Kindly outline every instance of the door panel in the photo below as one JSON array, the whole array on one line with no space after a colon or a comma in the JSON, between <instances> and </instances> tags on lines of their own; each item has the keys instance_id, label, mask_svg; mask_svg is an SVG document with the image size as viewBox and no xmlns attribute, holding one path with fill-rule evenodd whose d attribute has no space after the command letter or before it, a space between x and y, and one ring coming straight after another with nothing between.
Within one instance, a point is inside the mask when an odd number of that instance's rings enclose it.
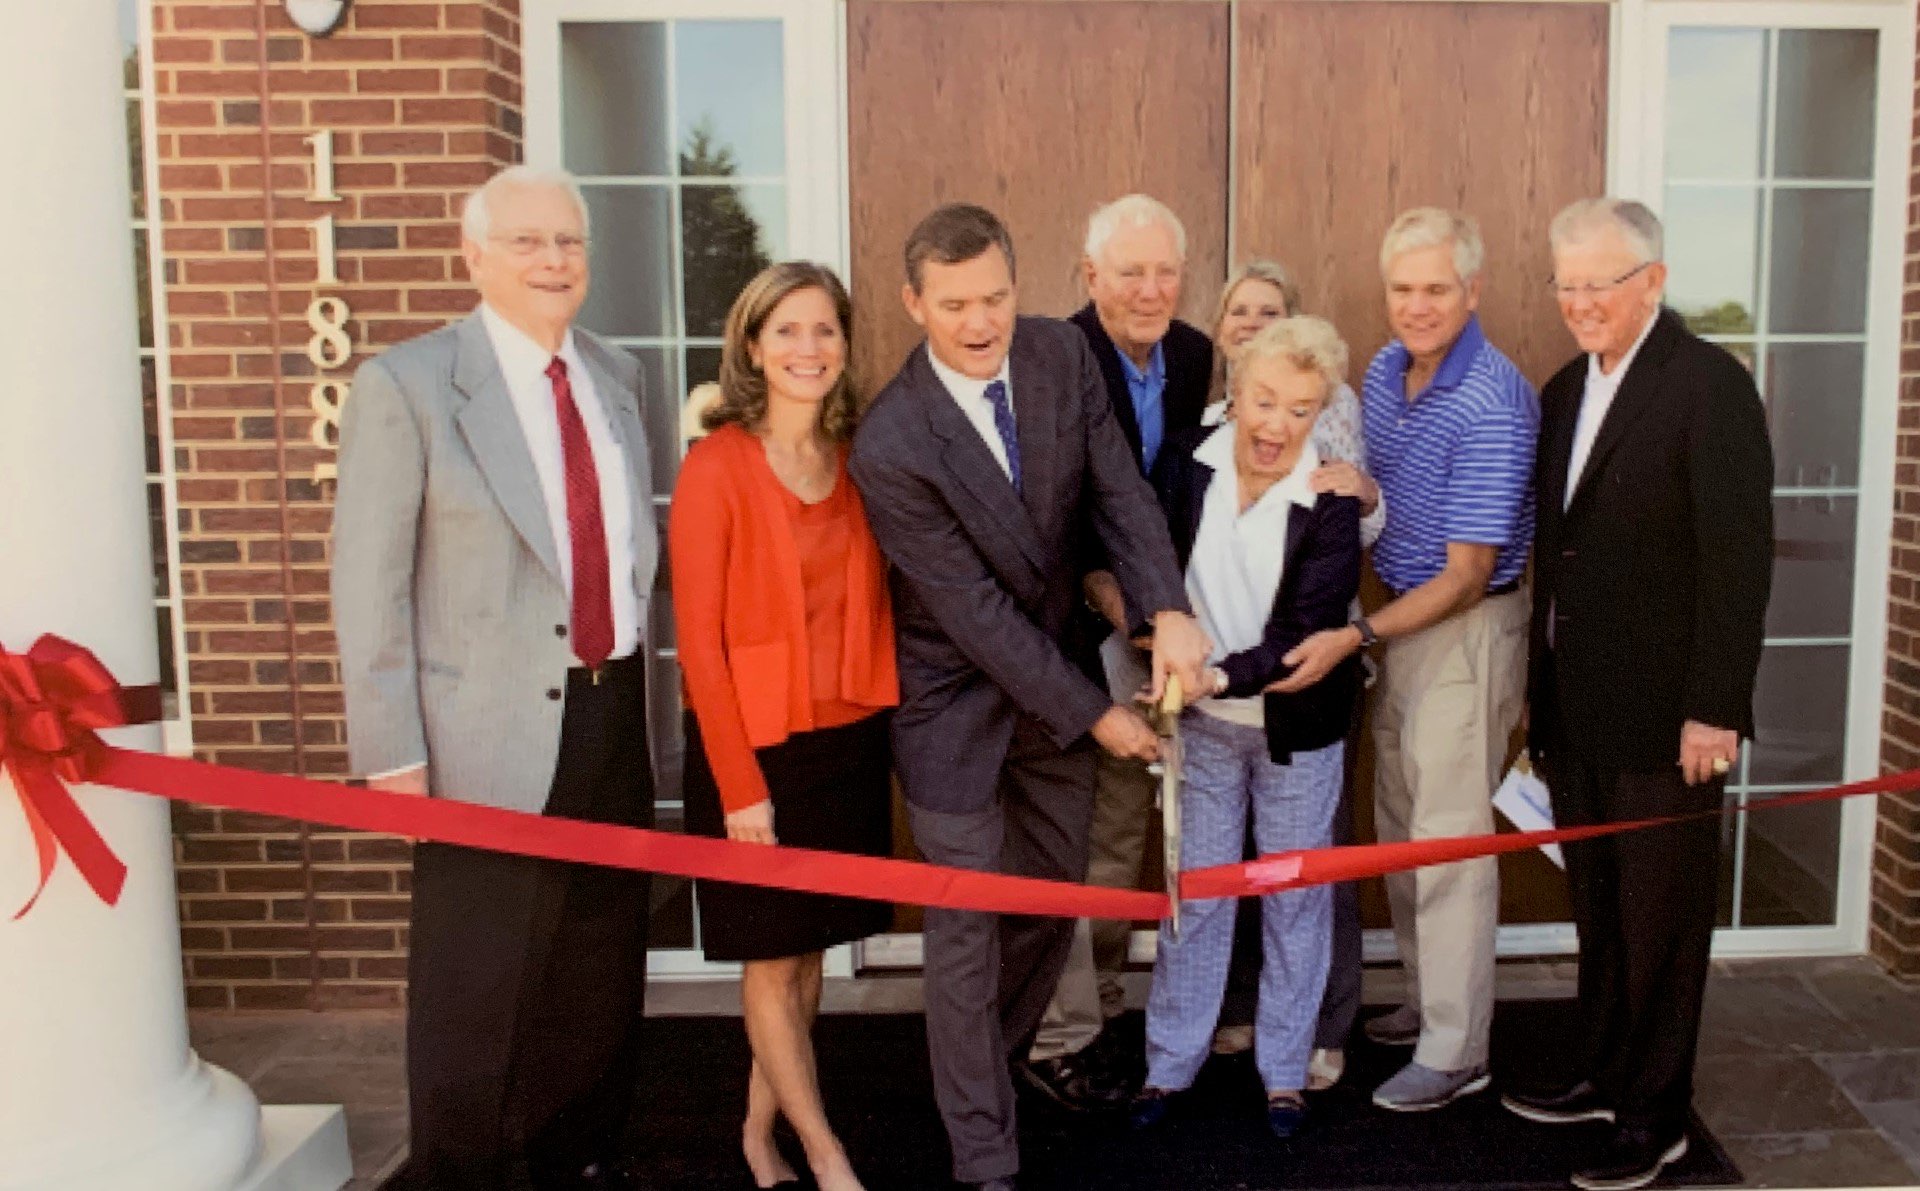
<instances>
[{"instance_id":1,"label":"door panel","mask_svg":"<svg viewBox=\"0 0 1920 1191\"><path fill-rule=\"evenodd\" d=\"M900 2L853 0L848 9L849 153L853 295L863 321L855 359L870 393L885 383L920 337L901 306L902 244L914 224L940 202L971 201L993 209L1007 224L1015 241L1022 311L1063 316L1084 302L1076 270L1087 216L1097 204L1131 191L1145 191L1172 206L1188 228L1189 276L1182 314L1204 322L1224 273L1227 159L1228 18L1225 3L1065 2Z\"/></svg>"},{"instance_id":2,"label":"door panel","mask_svg":"<svg viewBox=\"0 0 1920 1191\"><path fill-rule=\"evenodd\" d=\"M1558 208L1605 189L1608 14L1605 4L1401 3L1360 0L1249 0L1241 5L1237 53L1236 250L1240 258L1269 254L1296 270L1308 309L1333 319L1353 349L1356 375L1387 338L1377 260L1380 237L1396 212L1419 204L1458 207L1478 219L1488 248L1480 312L1488 335L1538 384L1574 352L1545 286L1551 266L1545 230Z\"/></svg>"}]
</instances>

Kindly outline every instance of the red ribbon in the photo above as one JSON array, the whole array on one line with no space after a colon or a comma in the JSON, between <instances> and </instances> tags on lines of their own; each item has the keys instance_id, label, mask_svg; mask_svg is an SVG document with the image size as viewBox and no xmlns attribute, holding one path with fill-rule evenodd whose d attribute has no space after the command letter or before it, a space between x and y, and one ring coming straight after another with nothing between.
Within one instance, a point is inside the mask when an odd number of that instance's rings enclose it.
<instances>
[{"instance_id":1,"label":"red ribbon","mask_svg":"<svg viewBox=\"0 0 1920 1191\"><path fill-rule=\"evenodd\" d=\"M65 783L90 781L109 748L95 736L95 730L129 723L118 683L92 653L61 638L44 634L24 656L0 650L0 769L11 773L35 849L38 869L37 885L25 905L12 916L17 920L33 907L48 883L60 852L64 850L89 886L109 906L118 902L127 870L74 799Z\"/></svg>"},{"instance_id":2,"label":"red ribbon","mask_svg":"<svg viewBox=\"0 0 1920 1191\"><path fill-rule=\"evenodd\" d=\"M13 771L40 860L39 893L51 875L57 848L64 848L90 886L110 905L117 900L126 872L62 784L86 780L158 797L315 823L544 858L917 905L992 912L1143 920L1164 918L1169 906L1164 894L964 870L902 860L748 843L562 819L450 800L403 795L219 766L113 747L93 735L97 728L150 720L158 714L152 688L120 689L90 652L48 635L23 658L0 650L0 766ZM1182 894L1189 899L1247 896L1371 876L1728 814L1740 807L1582 827L1298 851L1183 873ZM1747 804L1750 811L1870 794L1920 791L1920 769L1880 778Z\"/></svg>"}]
</instances>

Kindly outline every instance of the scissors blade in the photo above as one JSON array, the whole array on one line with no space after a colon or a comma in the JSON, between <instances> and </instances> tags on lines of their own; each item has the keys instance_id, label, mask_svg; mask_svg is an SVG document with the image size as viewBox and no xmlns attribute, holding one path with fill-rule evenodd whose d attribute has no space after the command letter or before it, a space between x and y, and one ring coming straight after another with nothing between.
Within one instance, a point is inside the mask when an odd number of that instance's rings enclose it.
<instances>
[{"instance_id":1,"label":"scissors blade","mask_svg":"<svg viewBox=\"0 0 1920 1191\"><path fill-rule=\"evenodd\" d=\"M1170 734L1163 739L1160 803L1162 820L1163 865L1166 892L1169 900L1169 923L1172 937L1177 941L1181 927L1181 819L1180 776L1182 772L1183 749L1176 717Z\"/></svg>"}]
</instances>

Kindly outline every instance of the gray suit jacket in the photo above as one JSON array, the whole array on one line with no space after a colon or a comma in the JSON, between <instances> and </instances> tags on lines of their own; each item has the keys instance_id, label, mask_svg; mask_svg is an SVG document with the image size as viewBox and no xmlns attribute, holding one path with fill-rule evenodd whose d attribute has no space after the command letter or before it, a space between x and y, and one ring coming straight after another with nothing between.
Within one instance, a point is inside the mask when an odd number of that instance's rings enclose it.
<instances>
[{"instance_id":1,"label":"gray suit jacket","mask_svg":"<svg viewBox=\"0 0 1920 1191\"><path fill-rule=\"evenodd\" d=\"M1112 703L1072 660L1074 610L1082 604L1082 551L1074 536L1090 526L1103 543L1135 624L1162 610L1190 610L1163 514L1116 422L1098 366L1078 328L1052 319L1020 318L1012 335L1010 374L1024 484L1019 495L918 347L869 409L856 436L848 469L862 493L874 535L891 564L902 702L893 720L896 762L907 798L926 809L945 812L976 811L992 804L1017 716L1031 717L1063 750L1081 739Z\"/></svg>"},{"instance_id":2,"label":"gray suit jacket","mask_svg":"<svg viewBox=\"0 0 1920 1191\"><path fill-rule=\"evenodd\" d=\"M332 598L341 658L351 765L356 773L379 773L427 760L434 795L527 811L544 808L557 761L567 669L575 662L566 631L571 612L541 488L508 389L478 313L448 327L393 347L359 368L342 421L333 549ZM626 457L634 527L635 570L624 578L640 595L642 648L658 550L637 364L628 354L576 329L576 341Z\"/></svg>"}]
</instances>

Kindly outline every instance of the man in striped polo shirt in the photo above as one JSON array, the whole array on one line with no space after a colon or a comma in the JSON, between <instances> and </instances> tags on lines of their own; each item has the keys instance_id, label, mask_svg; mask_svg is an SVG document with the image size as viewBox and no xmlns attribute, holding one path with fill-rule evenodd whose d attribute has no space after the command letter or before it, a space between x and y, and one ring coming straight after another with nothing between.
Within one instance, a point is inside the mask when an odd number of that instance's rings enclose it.
<instances>
[{"instance_id":1,"label":"man in striped polo shirt","mask_svg":"<svg viewBox=\"0 0 1920 1191\"><path fill-rule=\"evenodd\" d=\"M1380 258L1393 339L1374 357L1362 385L1368 469L1384 495L1390 514L1372 553L1374 570L1395 598L1372 616L1310 638L1285 660L1298 667L1281 689L1304 688L1356 649L1384 642L1372 713L1377 836L1383 842L1491 832L1491 801L1522 706L1529 606L1521 585L1535 528L1531 478L1540 414L1536 392L1511 362L1485 339L1476 316L1484 244L1471 218L1433 207L1399 215L1384 237ZM1428 1111L1486 1087L1499 885L1494 860L1482 859L1397 874L1386 879L1396 938L1409 980L1409 1001L1365 1028L1377 1042L1415 1046L1411 1062L1374 1092L1375 1104L1398 1111Z\"/></svg>"}]
</instances>

